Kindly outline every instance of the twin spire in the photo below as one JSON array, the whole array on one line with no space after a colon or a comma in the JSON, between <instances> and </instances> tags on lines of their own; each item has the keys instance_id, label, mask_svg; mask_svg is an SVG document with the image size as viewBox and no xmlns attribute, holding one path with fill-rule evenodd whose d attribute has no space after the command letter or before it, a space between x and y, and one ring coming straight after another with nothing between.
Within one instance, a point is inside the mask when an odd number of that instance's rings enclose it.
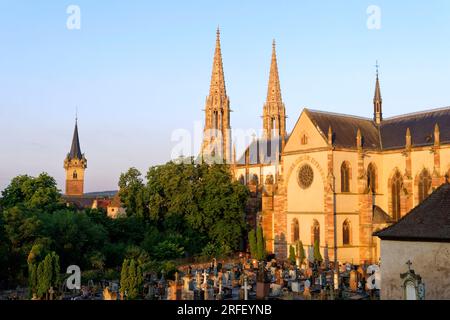
<instances>
[{"instance_id":1,"label":"twin spire","mask_svg":"<svg viewBox=\"0 0 450 320\"><path fill-rule=\"evenodd\" d=\"M211 80L210 91L210 96L219 95L226 98L226 90L224 74L223 67L221 50L220 37L220 30L218 26L216 34L216 44L214 56Z\"/></svg>"}]
</instances>

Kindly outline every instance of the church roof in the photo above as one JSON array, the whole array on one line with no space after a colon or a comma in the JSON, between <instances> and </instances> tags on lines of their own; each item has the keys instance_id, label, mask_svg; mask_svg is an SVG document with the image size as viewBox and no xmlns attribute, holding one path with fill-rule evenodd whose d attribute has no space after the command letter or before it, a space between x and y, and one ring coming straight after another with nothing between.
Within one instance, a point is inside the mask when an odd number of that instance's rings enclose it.
<instances>
[{"instance_id":1,"label":"church roof","mask_svg":"<svg viewBox=\"0 0 450 320\"><path fill-rule=\"evenodd\" d=\"M356 138L358 129L360 128L363 139L363 148L368 149L380 149L380 140L377 126L375 124L372 119L365 118L341 114L305 109L306 114L307 113L311 120L322 133L326 136L330 126L333 133L333 142L335 146L342 147L356 148Z\"/></svg>"},{"instance_id":2,"label":"church roof","mask_svg":"<svg viewBox=\"0 0 450 320\"><path fill-rule=\"evenodd\" d=\"M394 149L403 148L405 145L405 135L408 128L410 129L413 146L422 146L433 145L434 141L434 133L435 125L438 124L440 131L440 143L450 143L450 107L432 110L386 119L381 123L381 136L383 149Z\"/></svg>"},{"instance_id":3,"label":"church roof","mask_svg":"<svg viewBox=\"0 0 450 320\"><path fill-rule=\"evenodd\" d=\"M251 165L258 164L268 164L276 162L276 156L280 157L282 150L282 144L281 137L277 137L269 139L262 138L253 140L251 144L244 150L246 150L242 155L235 164L242 165L246 164L246 157L247 151L249 154L249 163L247 163Z\"/></svg>"},{"instance_id":4,"label":"church roof","mask_svg":"<svg viewBox=\"0 0 450 320\"><path fill-rule=\"evenodd\" d=\"M445 144L450 143L450 107L432 110L399 116L383 120L379 126L371 119L308 109L305 109L310 118L319 130L326 136L329 127L332 128L334 145L338 147L356 148L356 136L359 128L363 138L363 149L369 149L380 150L401 149L405 147L405 137L407 129L410 129L412 141L412 146L428 146L434 144L434 132L436 124L439 126L440 134L440 143Z\"/></svg>"},{"instance_id":5,"label":"church roof","mask_svg":"<svg viewBox=\"0 0 450 320\"><path fill-rule=\"evenodd\" d=\"M73 136L71 148L69 153L68 156L69 159L73 159L77 158L78 159L82 159L82 155L81 150L79 139L78 132L77 122L76 122Z\"/></svg>"},{"instance_id":6,"label":"church roof","mask_svg":"<svg viewBox=\"0 0 450 320\"><path fill-rule=\"evenodd\" d=\"M384 240L417 241L450 242L450 184L446 183L435 191L425 200L408 214L401 219L395 224L385 229L373 234Z\"/></svg>"}]
</instances>

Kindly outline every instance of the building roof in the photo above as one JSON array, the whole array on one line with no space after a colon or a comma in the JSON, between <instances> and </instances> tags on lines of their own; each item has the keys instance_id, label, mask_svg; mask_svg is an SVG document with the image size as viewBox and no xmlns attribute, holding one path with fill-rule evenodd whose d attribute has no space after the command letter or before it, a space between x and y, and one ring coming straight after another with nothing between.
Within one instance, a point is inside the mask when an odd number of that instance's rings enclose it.
<instances>
[{"instance_id":1,"label":"building roof","mask_svg":"<svg viewBox=\"0 0 450 320\"><path fill-rule=\"evenodd\" d=\"M276 158L281 156L282 148L282 144L281 137L277 137L269 139L262 138L253 140L251 144L247 147L242 155L236 162L236 164L241 165L246 165L246 157L247 151L249 154L249 159L248 164L252 165L259 164L270 164L275 162L278 159Z\"/></svg>"},{"instance_id":2,"label":"building roof","mask_svg":"<svg viewBox=\"0 0 450 320\"><path fill-rule=\"evenodd\" d=\"M372 119L357 117L348 115L305 109L311 120L325 136L330 126L333 133L333 142L336 147L356 148L356 136L359 128L362 135L364 149L385 150L404 148L406 143L406 133L408 128L410 129L412 142L412 146L430 146L434 144L434 134L436 123L439 127L441 144L450 144L450 107L399 116L383 120L379 126Z\"/></svg>"},{"instance_id":3,"label":"building roof","mask_svg":"<svg viewBox=\"0 0 450 320\"><path fill-rule=\"evenodd\" d=\"M408 214L401 219L395 224L374 234L383 240L416 241L450 242L450 184L446 183L435 191L425 200Z\"/></svg>"},{"instance_id":4,"label":"building roof","mask_svg":"<svg viewBox=\"0 0 450 320\"><path fill-rule=\"evenodd\" d=\"M375 205L373 208L373 223L376 224L382 224L395 222L391 219L393 218L389 215L382 209L378 206Z\"/></svg>"},{"instance_id":5,"label":"building roof","mask_svg":"<svg viewBox=\"0 0 450 320\"><path fill-rule=\"evenodd\" d=\"M75 127L72 142L71 148L69 153L68 156L69 159L82 159L82 154L80 145L78 131L77 122L76 120Z\"/></svg>"},{"instance_id":6,"label":"building roof","mask_svg":"<svg viewBox=\"0 0 450 320\"><path fill-rule=\"evenodd\" d=\"M360 128L363 139L363 148L368 149L381 149L380 141L378 129L375 123L372 119L364 118L341 114L305 109L305 111L315 125L326 137L329 127L331 127L333 134L333 142L335 146L341 147L356 148L356 138L358 129Z\"/></svg>"}]
</instances>

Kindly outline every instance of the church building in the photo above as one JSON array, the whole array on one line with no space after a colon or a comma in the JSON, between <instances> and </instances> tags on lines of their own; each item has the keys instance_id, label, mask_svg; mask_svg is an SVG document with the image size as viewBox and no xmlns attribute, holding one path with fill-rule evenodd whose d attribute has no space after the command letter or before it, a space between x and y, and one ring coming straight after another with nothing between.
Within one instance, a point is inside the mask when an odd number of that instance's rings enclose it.
<instances>
[{"instance_id":1,"label":"church building","mask_svg":"<svg viewBox=\"0 0 450 320\"><path fill-rule=\"evenodd\" d=\"M87 167L87 161L84 155L81 151L78 132L78 124L76 119L71 148L64 161L64 167L66 174L66 181L65 196L83 196L84 192L84 174Z\"/></svg>"},{"instance_id":2,"label":"church building","mask_svg":"<svg viewBox=\"0 0 450 320\"><path fill-rule=\"evenodd\" d=\"M286 134L285 107L282 99L274 42L272 53L267 99L263 109L263 137L254 140L238 160L234 152L231 163L232 173L236 179L249 186L252 196L249 213L255 215L255 221L263 226L267 250L281 258L286 258L289 247L301 240L304 246L311 246L318 240L323 255L327 251L330 261L361 263L378 262L380 255L380 243L373 233L390 225L404 216L447 180L450 174L450 107L397 116L387 119L383 118L383 103L379 76L377 70L373 103L373 118L319 111L306 108L302 111L291 133ZM221 130L230 129L229 100L226 95L218 32L210 94L207 100L205 129L214 128ZM229 136L221 142L229 151L231 143ZM211 136L205 136L205 141L211 141Z\"/></svg>"}]
</instances>

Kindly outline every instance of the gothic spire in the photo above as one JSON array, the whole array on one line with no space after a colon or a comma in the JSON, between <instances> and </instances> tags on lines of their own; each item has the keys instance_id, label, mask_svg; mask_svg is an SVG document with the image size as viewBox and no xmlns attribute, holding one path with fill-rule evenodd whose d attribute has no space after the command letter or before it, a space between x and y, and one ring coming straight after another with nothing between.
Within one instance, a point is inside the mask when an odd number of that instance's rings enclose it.
<instances>
[{"instance_id":1,"label":"gothic spire","mask_svg":"<svg viewBox=\"0 0 450 320\"><path fill-rule=\"evenodd\" d=\"M82 155L79 141L78 128L77 123L77 119L76 119L74 132L72 142L71 149L68 155L69 160L70 159L74 159L76 158L81 160L82 159Z\"/></svg>"},{"instance_id":2,"label":"gothic spire","mask_svg":"<svg viewBox=\"0 0 450 320\"><path fill-rule=\"evenodd\" d=\"M380 124L383 119L382 112L382 99L380 86L379 79L378 63L377 61L376 68L376 84L374 98L373 103L374 101L374 121L378 124Z\"/></svg>"},{"instance_id":3,"label":"gothic spire","mask_svg":"<svg viewBox=\"0 0 450 320\"><path fill-rule=\"evenodd\" d=\"M220 40L220 30L218 26L216 34L216 44L212 72L210 90L210 96L218 95L222 96L226 96L226 91L224 75L222 59Z\"/></svg>"},{"instance_id":4,"label":"gothic spire","mask_svg":"<svg viewBox=\"0 0 450 320\"><path fill-rule=\"evenodd\" d=\"M267 103L281 103L282 101L281 93L279 76L277 63L276 50L276 44L275 40L273 40L272 47L272 53L270 73L269 80L267 98Z\"/></svg>"}]
</instances>

